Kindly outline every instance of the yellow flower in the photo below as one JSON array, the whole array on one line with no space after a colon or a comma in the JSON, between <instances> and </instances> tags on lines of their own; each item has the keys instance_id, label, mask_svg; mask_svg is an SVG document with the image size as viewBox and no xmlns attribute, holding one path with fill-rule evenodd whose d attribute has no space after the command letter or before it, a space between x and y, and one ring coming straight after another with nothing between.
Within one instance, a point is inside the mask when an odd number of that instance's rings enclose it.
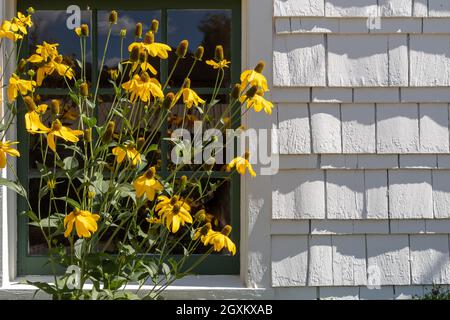
<instances>
[{"instance_id":1,"label":"yellow flower","mask_svg":"<svg viewBox=\"0 0 450 320\"><path fill-rule=\"evenodd\" d=\"M205 225L201 227L196 229L194 234L193 239L194 240L200 239L200 241L204 242L207 237L211 236L214 231L212 231L212 227L210 223L206 223Z\"/></svg>"},{"instance_id":2,"label":"yellow flower","mask_svg":"<svg viewBox=\"0 0 450 320\"><path fill-rule=\"evenodd\" d=\"M251 108L253 107L256 112L260 112L263 108L265 112L265 113L271 115L272 113L273 104L262 96L263 92L259 91L251 97L246 95L241 96L240 99L241 102L246 102L247 108Z\"/></svg>"},{"instance_id":3,"label":"yellow flower","mask_svg":"<svg viewBox=\"0 0 450 320\"><path fill-rule=\"evenodd\" d=\"M163 99L164 95L161 88L161 85L158 80L154 78L150 78L147 72L143 72L140 76L135 74L132 79L121 85L128 92L132 94L130 98L131 102L135 102L139 98L144 102L149 102L152 96L157 97Z\"/></svg>"},{"instance_id":4,"label":"yellow flower","mask_svg":"<svg viewBox=\"0 0 450 320\"><path fill-rule=\"evenodd\" d=\"M133 184L134 188L135 188L137 197L142 197L145 193L148 200L153 201L155 197L156 192L160 192L164 189L162 185L155 177L156 171L155 167L152 167L142 175L135 180Z\"/></svg>"},{"instance_id":5,"label":"yellow flower","mask_svg":"<svg viewBox=\"0 0 450 320\"><path fill-rule=\"evenodd\" d=\"M66 77L71 80L74 76L74 70L69 66L63 63L62 64L63 59L62 56L58 56L53 60L51 60L47 63L39 67L37 71L37 77L36 81L38 86L41 86L43 81L47 75L51 75L52 74L56 71L60 76L65 77Z\"/></svg>"},{"instance_id":6,"label":"yellow flower","mask_svg":"<svg viewBox=\"0 0 450 320\"><path fill-rule=\"evenodd\" d=\"M52 179L50 179L47 181L47 185L48 189L52 190L55 189L56 185L56 180Z\"/></svg>"},{"instance_id":7,"label":"yellow flower","mask_svg":"<svg viewBox=\"0 0 450 320\"><path fill-rule=\"evenodd\" d=\"M230 62L232 61L228 61L225 59L219 62L213 61L215 60L210 60L206 61L206 65L207 64L211 66L215 69L219 69L228 68L228 64L232 63Z\"/></svg>"},{"instance_id":8,"label":"yellow flower","mask_svg":"<svg viewBox=\"0 0 450 320\"><path fill-rule=\"evenodd\" d=\"M246 152L244 157L237 157L232 160L227 166L226 170L229 172L232 168L236 167L237 172L242 175L245 175L247 169L252 177L255 177L256 175L255 171L253 170L252 166L248 160L249 158L249 154L250 153Z\"/></svg>"},{"instance_id":9,"label":"yellow flower","mask_svg":"<svg viewBox=\"0 0 450 320\"><path fill-rule=\"evenodd\" d=\"M263 74L255 70L245 70L241 75L240 79L242 83L242 89L246 88L248 84L262 88L263 91L269 91L268 88L267 80ZM259 67L255 68L256 69Z\"/></svg>"},{"instance_id":10,"label":"yellow flower","mask_svg":"<svg viewBox=\"0 0 450 320\"><path fill-rule=\"evenodd\" d=\"M112 149L112 154L116 156L117 157L117 161L119 164L123 162L126 156L130 161L131 161L133 166L135 166L141 163L141 157L140 153L136 150L134 144L130 143L126 143L125 146L119 146Z\"/></svg>"},{"instance_id":11,"label":"yellow flower","mask_svg":"<svg viewBox=\"0 0 450 320\"><path fill-rule=\"evenodd\" d=\"M33 92L36 85L36 82L32 80L28 80L20 79L17 75L13 73L11 77L10 77L8 89L8 98L10 102L14 101L17 97L19 93L23 96L27 94L29 92Z\"/></svg>"},{"instance_id":12,"label":"yellow flower","mask_svg":"<svg viewBox=\"0 0 450 320\"><path fill-rule=\"evenodd\" d=\"M68 127L63 126L59 120L56 120L52 122L52 124L51 129L48 131L47 136L47 141L49 148L55 152L56 152L56 143L55 138L58 137L62 138L66 141L77 143L80 139L76 136L83 135L83 131L79 130L74 130Z\"/></svg>"},{"instance_id":13,"label":"yellow flower","mask_svg":"<svg viewBox=\"0 0 450 320\"><path fill-rule=\"evenodd\" d=\"M23 99L28 108L28 112L24 115L25 119L26 129L29 133L33 134L38 133L46 133L51 130L43 124L40 119L40 114L44 114L48 107L45 103L38 106L36 105L31 97L28 96Z\"/></svg>"},{"instance_id":14,"label":"yellow flower","mask_svg":"<svg viewBox=\"0 0 450 320\"><path fill-rule=\"evenodd\" d=\"M205 237L203 242L205 245L209 245L209 244L213 245L215 251L219 252L220 251L224 248L228 249L231 254L234 255L236 254L236 247L229 237L229 233L230 234L232 229L230 225L226 225L221 232L213 232L206 236Z\"/></svg>"},{"instance_id":15,"label":"yellow flower","mask_svg":"<svg viewBox=\"0 0 450 320\"><path fill-rule=\"evenodd\" d=\"M6 20L2 23L0 30L0 38L7 38L11 40L16 41L23 38L23 36L12 31L11 30L11 22Z\"/></svg>"},{"instance_id":16,"label":"yellow flower","mask_svg":"<svg viewBox=\"0 0 450 320\"><path fill-rule=\"evenodd\" d=\"M180 90L175 96L175 98L173 104L175 104L183 95L183 103L184 103L186 107L190 109L193 105L198 106L199 106L199 104L203 105L207 102L198 96L196 92L191 89L190 88L190 79L186 78L184 82L183 86Z\"/></svg>"},{"instance_id":17,"label":"yellow flower","mask_svg":"<svg viewBox=\"0 0 450 320\"><path fill-rule=\"evenodd\" d=\"M183 226L187 223L192 223L193 221L192 217L189 212L191 207L186 203L182 201L176 196L169 198L165 196L161 196L157 198L160 201L155 208L161 218L162 223L173 233L175 233L179 230L180 226Z\"/></svg>"},{"instance_id":18,"label":"yellow flower","mask_svg":"<svg viewBox=\"0 0 450 320\"><path fill-rule=\"evenodd\" d=\"M89 238L92 234L96 232L98 227L97 222L100 218L100 216L96 214L92 214L91 212L83 210L76 209L64 218L64 226L66 229L64 235L66 238L69 237L73 229L74 223L78 237L82 237Z\"/></svg>"},{"instance_id":19,"label":"yellow flower","mask_svg":"<svg viewBox=\"0 0 450 320\"><path fill-rule=\"evenodd\" d=\"M154 42L154 36L153 32L149 31L145 36L145 38L143 42L135 42L131 44L128 48L129 52L131 52L132 51L134 47L139 47L140 49L144 49L150 56L154 57L158 57L162 59L167 59L168 57L168 52L172 50L171 47L165 44L161 43Z\"/></svg>"},{"instance_id":20,"label":"yellow flower","mask_svg":"<svg viewBox=\"0 0 450 320\"><path fill-rule=\"evenodd\" d=\"M29 28L33 26L33 23L31 19L31 15L28 15L26 16L20 12L18 12L17 15L17 19L18 19L20 24L26 28L27 27ZM26 31L26 29L24 30ZM24 33L26 34L26 32Z\"/></svg>"},{"instance_id":21,"label":"yellow flower","mask_svg":"<svg viewBox=\"0 0 450 320\"><path fill-rule=\"evenodd\" d=\"M42 45L37 45L36 48L35 54L34 54L28 58L28 61L32 63L38 63L47 62L56 58L59 54L57 48L59 45L58 43L50 44L44 41Z\"/></svg>"},{"instance_id":22,"label":"yellow flower","mask_svg":"<svg viewBox=\"0 0 450 320\"><path fill-rule=\"evenodd\" d=\"M185 210L190 211L191 209L187 202L181 199L180 198L180 197L176 195L170 198L166 196L159 196L158 199L158 203L155 208L156 211L159 211L167 207L172 207L175 205L177 205L184 208ZM161 214L162 213L158 214L161 215Z\"/></svg>"},{"instance_id":23,"label":"yellow flower","mask_svg":"<svg viewBox=\"0 0 450 320\"><path fill-rule=\"evenodd\" d=\"M161 220L160 218L156 218L152 217L153 218L145 218L147 219L145 220L151 224L161 224Z\"/></svg>"},{"instance_id":24,"label":"yellow flower","mask_svg":"<svg viewBox=\"0 0 450 320\"><path fill-rule=\"evenodd\" d=\"M20 142L16 142L4 141L5 142L0 142L0 168L5 168L6 166L7 161L6 154L7 154L14 157L20 157L20 155L19 151L13 148L11 148L11 145L14 145L19 143Z\"/></svg>"},{"instance_id":25,"label":"yellow flower","mask_svg":"<svg viewBox=\"0 0 450 320\"><path fill-rule=\"evenodd\" d=\"M75 32L77 36L81 37L81 27L77 27L74 29L74 33Z\"/></svg>"}]
</instances>

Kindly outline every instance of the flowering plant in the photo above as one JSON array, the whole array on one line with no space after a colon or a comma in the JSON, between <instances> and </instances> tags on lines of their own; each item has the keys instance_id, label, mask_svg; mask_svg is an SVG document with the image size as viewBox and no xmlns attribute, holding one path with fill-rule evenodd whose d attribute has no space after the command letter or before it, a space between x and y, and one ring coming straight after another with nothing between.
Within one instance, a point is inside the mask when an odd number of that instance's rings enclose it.
<instances>
[{"instance_id":1,"label":"flowering plant","mask_svg":"<svg viewBox=\"0 0 450 320\"><path fill-rule=\"evenodd\" d=\"M269 89L263 73L264 63L259 63L254 70L245 70L241 76L241 82L232 89L229 103L219 116L212 117L209 113L218 102L217 96L230 61L226 60L221 46L216 46L214 58L205 62L218 73L210 102L199 96L191 87L190 75L196 64L203 63L204 47L198 47L192 57L187 57L188 41L182 41L176 49L176 61L165 84L159 83L157 71L149 59L167 59L172 47L155 41L155 35L158 31L158 21L154 20L142 39L142 23L136 24L135 41L128 46L129 57L108 72L114 91L113 100L102 123L95 112L101 101L99 94L99 81L90 84L86 75L86 47L89 36L89 25L83 25L75 29L74 37L79 37L81 50L80 75L58 51L58 44L42 42L29 58L16 61L17 69L9 78L7 105L10 111L3 120L0 148L0 167L9 169L16 177L10 158L21 156L14 146L18 143L3 139L17 116L16 108L23 106L26 110L23 121L28 132L40 145L38 205L34 211L28 193L18 179L0 181L26 199L29 207L26 213L31 225L39 228L48 247L49 263L52 268L54 279L53 283L28 282L57 299L101 299L158 298L171 283L189 274L214 251L235 255L238 249L230 237L232 226L220 224L213 213L207 211L204 201L215 193L222 182L214 183L210 181L211 172L215 164L214 157L196 168L195 174L188 177L182 174L186 162L169 165L163 175L158 157L163 140L160 133L168 119L171 124L170 130L186 128L189 120L195 118L218 130L237 125L229 122L235 115L249 110L271 112L273 105L262 96ZM60 100L54 99L48 104L43 103L35 91L49 76L62 78L69 89L69 97L78 110L67 115ZM2 40L12 41L16 50L32 25L33 8L29 8L27 15L20 13L13 19L2 23L0 34ZM247 153L234 159L221 169L228 173L228 179L234 173L255 175ZM192 65L181 88L174 93L168 83L181 59L191 59ZM118 12L112 11L109 16L109 31L100 69L103 69L112 27L118 20ZM181 106L183 114L180 121L174 121L176 108ZM133 292L125 289L128 283L135 283L139 286ZM180 145L180 138L169 138L165 142ZM126 30L121 30L121 48L123 48ZM42 212L42 201L48 201L47 212ZM174 252L182 257L174 260ZM194 157L198 148L192 148ZM151 284L144 292L142 287ZM212 142L207 140L202 147Z\"/></svg>"}]
</instances>

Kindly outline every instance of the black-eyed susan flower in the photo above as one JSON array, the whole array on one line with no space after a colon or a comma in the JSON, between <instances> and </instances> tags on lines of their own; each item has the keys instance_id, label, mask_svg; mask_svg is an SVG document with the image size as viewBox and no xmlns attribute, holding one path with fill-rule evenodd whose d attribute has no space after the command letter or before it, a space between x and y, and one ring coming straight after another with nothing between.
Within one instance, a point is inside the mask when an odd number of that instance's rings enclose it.
<instances>
[{"instance_id":1,"label":"black-eyed susan flower","mask_svg":"<svg viewBox=\"0 0 450 320\"><path fill-rule=\"evenodd\" d=\"M7 154L14 157L20 157L20 155L19 151L11 147L13 145L18 144L18 142L5 141L1 141L0 144L0 168L6 168L7 158L6 156Z\"/></svg>"},{"instance_id":2,"label":"black-eyed susan flower","mask_svg":"<svg viewBox=\"0 0 450 320\"><path fill-rule=\"evenodd\" d=\"M262 90L256 90L256 93L248 93L257 87L254 86L248 90L246 94L240 97L240 101L245 103L248 109L249 108L253 108L256 112L260 112L262 109L267 114L271 115L272 113L273 106L272 102L269 101L264 98L263 95L264 94Z\"/></svg>"},{"instance_id":3,"label":"black-eyed susan flower","mask_svg":"<svg viewBox=\"0 0 450 320\"><path fill-rule=\"evenodd\" d=\"M123 162L126 157L129 161L131 161L132 165L135 166L141 163L141 155L136 149L134 144L129 142L122 146L118 146L112 149L112 154L116 156L117 161L119 164Z\"/></svg>"},{"instance_id":4,"label":"black-eyed susan flower","mask_svg":"<svg viewBox=\"0 0 450 320\"><path fill-rule=\"evenodd\" d=\"M158 43L154 41L154 36L153 32L150 31L146 33L146 34L143 42L133 42L128 48L129 52L131 52L135 46L144 49L150 56L154 57L158 57L162 59L167 59L168 57L168 52L172 50L168 45L162 43Z\"/></svg>"},{"instance_id":5,"label":"black-eyed susan flower","mask_svg":"<svg viewBox=\"0 0 450 320\"><path fill-rule=\"evenodd\" d=\"M206 245L213 245L214 250L218 252L222 251L225 247L232 255L236 255L236 247L232 240L228 237L231 232L232 228L230 225L226 225L221 232L213 232L208 235L204 237L203 243Z\"/></svg>"},{"instance_id":6,"label":"black-eyed susan flower","mask_svg":"<svg viewBox=\"0 0 450 320\"><path fill-rule=\"evenodd\" d=\"M19 93L23 96L30 92L33 92L36 85L36 82L32 80L25 80L20 78L15 74L13 73L10 78L9 82L8 91L8 98L10 102L14 101L17 97Z\"/></svg>"},{"instance_id":7,"label":"black-eyed susan flower","mask_svg":"<svg viewBox=\"0 0 450 320\"><path fill-rule=\"evenodd\" d=\"M196 229L194 233L193 240L198 240L199 238L201 242L204 242L207 237L211 236L214 231L212 231L212 227L210 223L206 223L205 225Z\"/></svg>"},{"instance_id":8,"label":"black-eyed susan flower","mask_svg":"<svg viewBox=\"0 0 450 320\"><path fill-rule=\"evenodd\" d=\"M59 55L57 48L60 45L57 43L51 44L44 41L41 45L37 45L36 48L35 53L28 58L28 61L32 63L39 63L46 62L55 58Z\"/></svg>"},{"instance_id":9,"label":"black-eyed susan flower","mask_svg":"<svg viewBox=\"0 0 450 320\"><path fill-rule=\"evenodd\" d=\"M64 226L66 229L64 235L66 238L69 237L72 232L74 224L76 229L77 236L81 238L89 238L92 234L96 232L98 227L97 222L100 218L99 214L94 214L88 211L76 209L64 218Z\"/></svg>"},{"instance_id":10,"label":"black-eyed susan flower","mask_svg":"<svg viewBox=\"0 0 450 320\"><path fill-rule=\"evenodd\" d=\"M50 129L47 133L47 143L50 149L56 152L56 137L62 138L63 140L75 143L79 141L79 139L77 136L83 135L83 131L79 130L74 130L68 127L62 125L60 121L57 119L52 122L52 125Z\"/></svg>"},{"instance_id":11,"label":"black-eyed susan flower","mask_svg":"<svg viewBox=\"0 0 450 320\"><path fill-rule=\"evenodd\" d=\"M267 80L263 74L262 73L262 72L264 68L264 62L260 61L258 64L253 70L245 70L241 75L240 79L242 83L242 88L246 88L249 84L252 86L256 86L264 91L268 91L268 87Z\"/></svg>"},{"instance_id":12,"label":"black-eyed susan flower","mask_svg":"<svg viewBox=\"0 0 450 320\"><path fill-rule=\"evenodd\" d=\"M15 42L16 41L23 38L23 36L11 30L11 22L7 20L4 20L0 28L0 38L6 38L11 40Z\"/></svg>"},{"instance_id":13,"label":"black-eyed susan flower","mask_svg":"<svg viewBox=\"0 0 450 320\"><path fill-rule=\"evenodd\" d=\"M200 98L195 91L190 88L190 79L186 78L182 87L179 92L175 95L174 103L176 103L182 96L183 98L183 102L186 107L190 109L194 105L196 106L203 105L207 102L206 101Z\"/></svg>"},{"instance_id":14,"label":"black-eyed susan flower","mask_svg":"<svg viewBox=\"0 0 450 320\"><path fill-rule=\"evenodd\" d=\"M246 171L247 170L248 170L251 176L255 177L256 175L255 171L253 170L252 166L249 161L249 154L247 151L244 156L245 157L238 157L234 158L227 166L226 169L229 173L235 166L237 172L242 175L245 175Z\"/></svg>"},{"instance_id":15,"label":"black-eyed susan flower","mask_svg":"<svg viewBox=\"0 0 450 320\"><path fill-rule=\"evenodd\" d=\"M179 230L180 226L183 226L187 223L191 224L193 221L192 217L190 214L190 206L185 203L175 196L170 199L166 198L168 197L162 198L161 196L157 198L160 200L155 209L157 210L162 222L167 228L171 232L175 233Z\"/></svg>"},{"instance_id":16,"label":"black-eyed susan flower","mask_svg":"<svg viewBox=\"0 0 450 320\"><path fill-rule=\"evenodd\" d=\"M25 115L25 121L26 129L29 133L33 134L40 133L46 133L51 130L43 124L40 119L40 115L44 113L48 107L46 104L41 104L38 107L30 96L27 96L23 98L26 105L27 105L28 111Z\"/></svg>"},{"instance_id":17,"label":"black-eyed susan flower","mask_svg":"<svg viewBox=\"0 0 450 320\"><path fill-rule=\"evenodd\" d=\"M207 64L211 66L215 69L220 69L229 68L229 66L228 66L231 62L232 61L227 61L225 58L224 60L217 62L213 60L207 60L206 63Z\"/></svg>"},{"instance_id":18,"label":"black-eyed susan flower","mask_svg":"<svg viewBox=\"0 0 450 320\"><path fill-rule=\"evenodd\" d=\"M131 102L135 102L139 98L144 102L149 102L152 96L164 99L164 95L161 88L161 85L158 80L149 76L147 72L143 72L140 76L135 74L132 79L121 85L127 92L131 94L130 98Z\"/></svg>"},{"instance_id":19,"label":"black-eyed susan flower","mask_svg":"<svg viewBox=\"0 0 450 320\"><path fill-rule=\"evenodd\" d=\"M53 74L55 72L61 76L67 78L71 80L75 74L73 69L69 66L63 63L63 57L58 55L55 59L51 60L38 68L36 81L38 86L42 85L42 83L46 76Z\"/></svg>"},{"instance_id":20,"label":"black-eyed susan flower","mask_svg":"<svg viewBox=\"0 0 450 320\"><path fill-rule=\"evenodd\" d=\"M164 189L162 185L156 178L156 171L155 167L150 167L144 174L139 177L134 181L133 185L136 191L136 196L141 197L145 194L148 200L153 201L155 198L156 193L161 191Z\"/></svg>"}]
</instances>

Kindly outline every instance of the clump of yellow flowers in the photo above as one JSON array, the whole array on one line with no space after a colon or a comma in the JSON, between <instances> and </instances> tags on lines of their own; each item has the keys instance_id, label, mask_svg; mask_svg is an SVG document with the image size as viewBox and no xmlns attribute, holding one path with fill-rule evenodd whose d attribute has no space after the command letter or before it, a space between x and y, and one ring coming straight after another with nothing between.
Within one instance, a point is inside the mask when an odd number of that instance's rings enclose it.
<instances>
[{"instance_id":1,"label":"clump of yellow flowers","mask_svg":"<svg viewBox=\"0 0 450 320\"><path fill-rule=\"evenodd\" d=\"M179 142L166 136L175 130L190 128L198 120L220 131L240 127L235 117L250 110L272 114L273 104L264 98L268 88L263 62L241 74L240 82L230 88L230 101L222 113L216 108L218 92L225 89L222 84L232 62L228 60L221 45L214 47L214 57L206 57L204 46L191 49L186 39L175 48L155 40L160 24L154 19L149 30L143 30L143 23L136 24L134 42L125 44L127 29L119 30L120 46L127 55L118 65L105 71L114 94L101 118L96 111L105 103L99 89L100 77L93 82L88 77L86 48L90 38L90 25L82 24L71 34L80 44L81 61L61 55L58 43L43 42L35 47L31 56L22 58L9 78L7 93L11 116L6 117L0 145L0 166L16 173L9 157L20 157L20 152L14 147L18 142L5 140L16 113L34 144L36 164L40 175L39 190L28 190L37 194L38 203L30 203L26 213L32 226L40 229L47 244L51 263L64 267L76 266L80 269L81 286L73 289L65 286L71 274L55 275L58 279L55 283L41 288L57 299L103 298L114 299L130 298L130 294L118 289L130 282L140 283L135 298L144 283L153 282L156 288L145 294L145 298L156 298L174 281L192 272L211 254L237 255L238 249L233 240L237 239L226 213L220 212L214 204L214 195L230 191L227 183L237 174L256 176L248 152L235 158L225 166L220 179L211 177L215 167L215 159L195 167L185 163L177 164L168 162L168 146ZM27 16L19 12L16 17L1 24L0 37L19 46L28 34L34 9L29 8ZM218 75L212 97L202 96L195 87L195 73L200 63ZM70 94L43 99L39 94L39 90L54 79L62 80ZM178 88L171 85L171 79L181 60L191 62L191 67ZM174 62L167 79L162 82L155 61L168 59L173 58ZM115 10L108 15L109 28L106 42L107 46L120 17ZM27 189L17 180L3 183L29 200ZM107 47L98 70L104 70ZM86 282L93 282L93 290L82 289Z\"/></svg>"}]
</instances>

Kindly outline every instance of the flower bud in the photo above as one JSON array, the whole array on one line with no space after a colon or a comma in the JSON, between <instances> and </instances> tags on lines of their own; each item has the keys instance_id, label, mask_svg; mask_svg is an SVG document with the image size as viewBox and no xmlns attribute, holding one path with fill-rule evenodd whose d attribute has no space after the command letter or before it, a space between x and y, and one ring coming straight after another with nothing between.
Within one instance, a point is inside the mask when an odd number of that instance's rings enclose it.
<instances>
[{"instance_id":1,"label":"flower bud","mask_svg":"<svg viewBox=\"0 0 450 320\"><path fill-rule=\"evenodd\" d=\"M60 112L60 101L58 99L55 99L51 100L51 102L50 107L51 105L51 111L53 115L58 115Z\"/></svg>"},{"instance_id":2,"label":"flower bud","mask_svg":"<svg viewBox=\"0 0 450 320\"><path fill-rule=\"evenodd\" d=\"M112 10L109 15L109 20L110 24L117 24L118 16L118 15L117 11L113 10Z\"/></svg>"},{"instance_id":3,"label":"flower bud","mask_svg":"<svg viewBox=\"0 0 450 320\"><path fill-rule=\"evenodd\" d=\"M201 61L204 54L204 48L203 46L199 46L195 52L194 57L196 60Z\"/></svg>"},{"instance_id":4,"label":"flower bud","mask_svg":"<svg viewBox=\"0 0 450 320\"><path fill-rule=\"evenodd\" d=\"M35 74L35 71L33 69L29 69L31 70L28 70L27 74L31 77L29 78L34 78Z\"/></svg>"},{"instance_id":5,"label":"flower bud","mask_svg":"<svg viewBox=\"0 0 450 320\"><path fill-rule=\"evenodd\" d=\"M34 96L34 101L35 99L36 104L40 104L41 100L41 96L38 94Z\"/></svg>"},{"instance_id":6,"label":"flower bud","mask_svg":"<svg viewBox=\"0 0 450 320\"><path fill-rule=\"evenodd\" d=\"M80 92L81 96L86 97L88 97L89 93L89 88L87 83L85 82L83 82L80 86Z\"/></svg>"},{"instance_id":7,"label":"flower bud","mask_svg":"<svg viewBox=\"0 0 450 320\"><path fill-rule=\"evenodd\" d=\"M154 42L154 36L153 32L149 31L145 34L144 43L147 44L153 44Z\"/></svg>"},{"instance_id":8,"label":"flower bud","mask_svg":"<svg viewBox=\"0 0 450 320\"><path fill-rule=\"evenodd\" d=\"M137 149L141 151L142 150L143 150L145 143L145 139L144 137L140 137L139 139L138 137L137 144Z\"/></svg>"},{"instance_id":9,"label":"flower bud","mask_svg":"<svg viewBox=\"0 0 450 320\"><path fill-rule=\"evenodd\" d=\"M163 99L162 107L165 109L170 109L172 107L175 97L174 93L170 92L166 94L166 96L164 100Z\"/></svg>"},{"instance_id":10,"label":"flower bud","mask_svg":"<svg viewBox=\"0 0 450 320\"><path fill-rule=\"evenodd\" d=\"M49 179L47 182L47 186L49 190L51 190L55 189L56 185L56 181L53 179Z\"/></svg>"},{"instance_id":11,"label":"flower bud","mask_svg":"<svg viewBox=\"0 0 450 320\"><path fill-rule=\"evenodd\" d=\"M29 96L25 96L23 99L27 107L29 112L37 111L36 110L37 106L36 105L32 98Z\"/></svg>"},{"instance_id":12,"label":"flower bud","mask_svg":"<svg viewBox=\"0 0 450 320\"><path fill-rule=\"evenodd\" d=\"M184 191L187 185L188 180L187 176L183 175L182 177L181 175L180 182L180 192Z\"/></svg>"},{"instance_id":13,"label":"flower bud","mask_svg":"<svg viewBox=\"0 0 450 320\"><path fill-rule=\"evenodd\" d=\"M84 130L84 137L85 141L89 143L92 142L92 129L90 128Z\"/></svg>"},{"instance_id":14,"label":"flower bud","mask_svg":"<svg viewBox=\"0 0 450 320\"><path fill-rule=\"evenodd\" d=\"M94 199L96 194L95 191L88 191L88 199L92 199L90 200Z\"/></svg>"},{"instance_id":15,"label":"flower bud","mask_svg":"<svg viewBox=\"0 0 450 320\"><path fill-rule=\"evenodd\" d=\"M30 14L30 15L35 13L35 9L32 7L30 7L27 9L27 13Z\"/></svg>"},{"instance_id":16,"label":"flower bud","mask_svg":"<svg viewBox=\"0 0 450 320\"><path fill-rule=\"evenodd\" d=\"M205 224L200 230L201 235L206 236L212 228L211 223L210 224L209 222Z\"/></svg>"},{"instance_id":17,"label":"flower bud","mask_svg":"<svg viewBox=\"0 0 450 320\"><path fill-rule=\"evenodd\" d=\"M80 33L82 37L88 37L89 35L89 28L87 24L82 24L81 27Z\"/></svg>"},{"instance_id":18,"label":"flower bud","mask_svg":"<svg viewBox=\"0 0 450 320\"><path fill-rule=\"evenodd\" d=\"M189 44L188 40L182 40L179 44L176 50L176 55L180 58L184 58L187 52Z\"/></svg>"},{"instance_id":19,"label":"flower bud","mask_svg":"<svg viewBox=\"0 0 450 320\"><path fill-rule=\"evenodd\" d=\"M244 158L248 161L250 158L250 152L246 151L244 154Z\"/></svg>"},{"instance_id":20,"label":"flower bud","mask_svg":"<svg viewBox=\"0 0 450 320\"><path fill-rule=\"evenodd\" d=\"M17 69L17 73L21 73L25 71L25 69L27 61L25 59L21 59L18 64Z\"/></svg>"},{"instance_id":21,"label":"flower bud","mask_svg":"<svg viewBox=\"0 0 450 320\"><path fill-rule=\"evenodd\" d=\"M159 21L155 19L153 20L152 21L150 30L155 34L158 32L159 26Z\"/></svg>"},{"instance_id":22,"label":"flower bud","mask_svg":"<svg viewBox=\"0 0 450 320\"><path fill-rule=\"evenodd\" d=\"M221 45L217 45L215 49L215 57L214 59L219 62L224 60L224 53L223 46Z\"/></svg>"},{"instance_id":23,"label":"flower bud","mask_svg":"<svg viewBox=\"0 0 450 320\"><path fill-rule=\"evenodd\" d=\"M190 88L191 84L191 80L189 78L185 78L184 82L183 83L182 88Z\"/></svg>"},{"instance_id":24,"label":"flower bud","mask_svg":"<svg viewBox=\"0 0 450 320\"><path fill-rule=\"evenodd\" d=\"M223 235L228 236L229 236L232 230L232 227L230 225L226 225L221 232Z\"/></svg>"},{"instance_id":25,"label":"flower bud","mask_svg":"<svg viewBox=\"0 0 450 320\"><path fill-rule=\"evenodd\" d=\"M131 62L137 62L139 59L140 53L140 51L139 47L135 46L135 48L134 46L130 53L130 58L129 58Z\"/></svg>"},{"instance_id":26,"label":"flower bud","mask_svg":"<svg viewBox=\"0 0 450 320\"><path fill-rule=\"evenodd\" d=\"M241 94L241 85L239 84L235 84L235 85L232 90L231 94L231 98L235 100L239 99L239 98Z\"/></svg>"},{"instance_id":27,"label":"flower bud","mask_svg":"<svg viewBox=\"0 0 450 320\"><path fill-rule=\"evenodd\" d=\"M258 90L258 87L257 86L253 86L246 92L246 96L250 99L252 99L256 94Z\"/></svg>"},{"instance_id":28,"label":"flower bud","mask_svg":"<svg viewBox=\"0 0 450 320\"><path fill-rule=\"evenodd\" d=\"M204 209L203 209L199 211L194 215L194 219L199 222L204 222L206 219L206 213Z\"/></svg>"},{"instance_id":29,"label":"flower bud","mask_svg":"<svg viewBox=\"0 0 450 320\"><path fill-rule=\"evenodd\" d=\"M120 36L121 38L125 38L127 34L127 29L123 28L125 29L121 29L120 32Z\"/></svg>"},{"instance_id":30,"label":"flower bud","mask_svg":"<svg viewBox=\"0 0 450 320\"><path fill-rule=\"evenodd\" d=\"M255 68L254 69L256 72L261 73L262 73L265 67L265 62L263 61L259 61Z\"/></svg>"},{"instance_id":31,"label":"flower bud","mask_svg":"<svg viewBox=\"0 0 450 320\"><path fill-rule=\"evenodd\" d=\"M135 37L137 38L141 38L142 36L143 29L142 22L141 24L140 22L136 24L135 31Z\"/></svg>"},{"instance_id":32,"label":"flower bud","mask_svg":"<svg viewBox=\"0 0 450 320\"><path fill-rule=\"evenodd\" d=\"M145 176L149 179L153 179L154 178L156 174L156 170L155 167L152 167L148 169L145 174L147 175Z\"/></svg>"},{"instance_id":33,"label":"flower bud","mask_svg":"<svg viewBox=\"0 0 450 320\"><path fill-rule=\"evenodd\" d=\"M112 139L114 133L115 127L115 122L113 121L109 121L105 133L102 139L103 142L105 143L109 143Z\"/></svg>"},{"instance_id":34,"label":"flower bud","mask_svg":"<svg viewBox=\"0 0 450 320\"><path fill-rule=\"evenodd\" d=\"M141 51L139 54L139 62L143 63L147 62L147 53L145 51Z\"/></svg>"}]
</instances>

